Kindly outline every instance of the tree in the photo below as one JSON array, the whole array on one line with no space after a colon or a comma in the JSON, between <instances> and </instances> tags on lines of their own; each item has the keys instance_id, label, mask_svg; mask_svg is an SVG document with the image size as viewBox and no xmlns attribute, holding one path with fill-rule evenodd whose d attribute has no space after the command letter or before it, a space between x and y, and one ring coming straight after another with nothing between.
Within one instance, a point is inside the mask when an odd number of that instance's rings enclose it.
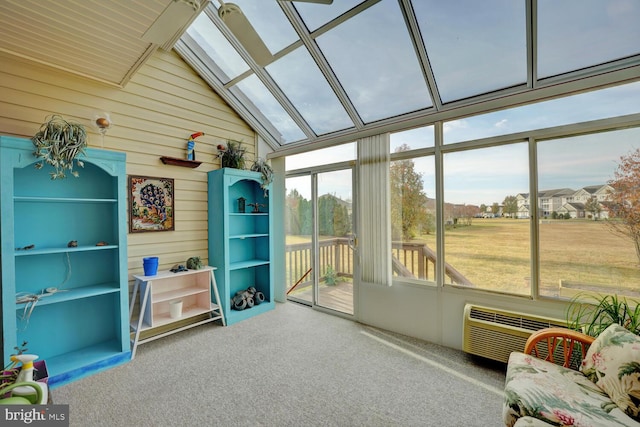
<instances>
[{"instance_id":1,"label":"tree","mask_svg":"<svg viewBox=\"0 0 640 427\"><path fill-rule=\"evenodd\" d=\"M610 218L607 223L613 231L623 235L631 240L634 246L637 258L640 262L640 148L627 155L621 156L620 161L614 173L614 178L607 183L613 187L613 191L609 193L608 197L610 204Z\"/></svg>"},{"instance_id":2,"label":"tree","mask_svg":"<svg viewBox=\"0 0 640 427\"><path fill-rule=\"evenodd\" d=\"M289 192L286 199L287 217L286 230L287 234L298 235L311 235L311 202L307 200L295 189L294 189Z\"/></svg>"},{"instance_id":3,"label":"tree","mask_svg":"<svg viewBox=\"0 0 640 427\"><path fill-rule=\"evenodd\" d=\"M333 217L334 235L339 237L343 237L349 235L351 231L351 221L346 204L346 202L339 198L335 198L336 204L333 209Z\"/></svg>"},{"instance_id":4,"label":"tree","mask_svg":"<svg viewBox=\"0 0 640 427\"><path fill-rule=\"evenodd\" d=\"M347 235L351 229L349 216L346 203L334 195L328 194L318 197L318 222L319 234L325 236L336 236L341 237Z\"/></svg>"},{"instance_id":5,"label":"tree","mask_svg":"<svg viewBox=\"0 0 640 427\"><path fill-rule=\"evenodd\" d=\"M592 196L585 204L585 210L591 214L594 220L598 220L601 210L602 212L602 208L598 199L597 198Z\"/></svg>"},{"instance_id":6,"label":"tree","mask_svg":"<svg viewBox=\"0 0 640 427\"><path fill-rule=\"evenodd\" d=\"M499 204L496 202L494 202L491 207L491 211L494 216L498 214L499 212Z\"/></svg>"},{"instance_id":7,"label":"tree","mask_svg":"<svg viewBox=\"0 0 640 427\"><path fill-rule=\"evenodd\" d=\"M423 190L422 175L415 171L415 166L413 160L408 159L391 162L390 172L391 210L392 232L392 238L396 240L400 239L409 240L415 237L419 230L430 229L430 221L426 210L427 197ZM404 144L397 148L395 152L409 151L409 145Z\"/></svg>"},{"instance_id":8,"label":"tree","mask_svg":"<svg viewBox=\"0 0 640 427\"><path fill-rule=\"evenodd\" d=\"M515 196L509 195L511 196L506 196L503 202L503 212L510 217L515 217L517 213L518 206L517 205L517 200Z\"/></svg>"}]
</instances>

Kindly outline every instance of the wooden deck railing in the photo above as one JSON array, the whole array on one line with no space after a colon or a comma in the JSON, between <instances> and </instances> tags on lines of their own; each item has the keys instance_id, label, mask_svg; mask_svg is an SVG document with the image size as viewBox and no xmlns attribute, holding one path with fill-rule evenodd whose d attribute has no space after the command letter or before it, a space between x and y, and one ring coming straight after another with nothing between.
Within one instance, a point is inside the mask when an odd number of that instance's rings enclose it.
<instances>
[{"instance_id":1,"label":"wooden deck railing","mask_svg":"<svg viewBox=\"0 0 640 427\"><path fill-rule=\"evenodd\" d=\"M392 261L394 276L411 277L424 280L435 281L435 271L436 253L424 243L411 243L393 242L392 247ZM320 241L319 246L319 264L320 274L325 274L327 267L331 267L337 272L338 276L347 277L353 277L353 251L348 244L349 240L345 238L334 238ZM285 253L287 287L289 288L299 281L311 268L311 242L286 245L286 255ZM445 263L445 276L449 278L451 283L469 286L475 286L466 277L450 265ZM297 286L302 287L311 283L313 275L309 275Z\"/></svg>"},{"instance_id":2,"label":"wooden deck railing","mask_svg":"<svg viewBox=\"0 0 640 427\"><path fill-rule=\"evenodd\" d=\"M349 245L347 238L332 238L334 239L321 240L319 244L319 264L320 274L324 274L329 266L340 276L345 277L353 277L353 251ZM311 242L286 245L285 252L286 272L287 288L291 287L301 278L306 274L311 267ZM309 275L297 286L302 287L312 282L312 275Z\"/></svg>"}]
</instances>

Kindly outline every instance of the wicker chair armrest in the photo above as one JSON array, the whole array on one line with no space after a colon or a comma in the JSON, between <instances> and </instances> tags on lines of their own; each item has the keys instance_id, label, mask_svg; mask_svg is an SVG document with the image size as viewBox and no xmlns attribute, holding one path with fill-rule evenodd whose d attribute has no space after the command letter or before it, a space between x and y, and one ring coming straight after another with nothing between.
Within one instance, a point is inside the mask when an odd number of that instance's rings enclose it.
<instances>
[{"instance_id":1,"label":"wicker chair armrest","mask_svg":"<svg viewBox=\"0 0 640 427\"><path fill-rule=\"evenodd\" d=\"M550 362L560 364L565 367L576 369L575 362L576 357L584 358L589 347L596 338L568 328L553 327L539 330L533 333L526 342L524 352L525 353ZM563 360L555 360L560 356ZM577 350L581 354L576 354Z\"/></svg>"}]
</instances>

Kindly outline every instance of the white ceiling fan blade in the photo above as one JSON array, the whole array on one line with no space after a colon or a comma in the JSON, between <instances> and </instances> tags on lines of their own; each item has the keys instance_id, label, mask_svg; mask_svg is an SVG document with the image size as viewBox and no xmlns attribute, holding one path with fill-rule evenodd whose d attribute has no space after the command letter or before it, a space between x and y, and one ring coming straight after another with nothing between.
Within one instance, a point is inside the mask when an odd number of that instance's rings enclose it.
<instances>
[{"instance_id":1,"label":"white ceiling fan blade","mask_svg":"<svg viewBox=\"0 0 640 427\"><path fill-rule=\"evenodd\" d=\"M240 43L259 66L264 66L273 60L273 56L252 25L238 6L232 3L225 3L221 2L222 4L218 11L219 16Z\"/></svg>"},{"instance_id":2,"label":"white ceiling fan blade","mask_svg":"<svg viewBox=\"0 0 640 427\"><path fill-rule=\"evenodd\" d=\"M328 5L332 4L333 0L280 0L283 1L289 1L304 2L322 4L326 4Z\"/></svg>"}]
</instances>

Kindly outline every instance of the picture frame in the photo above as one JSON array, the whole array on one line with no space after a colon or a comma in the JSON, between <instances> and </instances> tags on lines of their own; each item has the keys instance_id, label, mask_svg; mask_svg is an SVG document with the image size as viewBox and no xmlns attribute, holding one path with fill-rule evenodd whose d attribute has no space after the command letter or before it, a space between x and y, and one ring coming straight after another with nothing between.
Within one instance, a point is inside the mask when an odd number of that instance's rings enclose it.
<instances>
[{"instance_id":1,"label":"picture frame","mask_svg":"<svg viewBox=\"0 0 640 427\"><path fill-rule=\"evenodd\" d=\"M174 203L174 179L170 178L153 177L134 175L128 175L129 213L129 232L133 233L159 231L171 231L175 230Z\"/></svg>"}]
</instances>

